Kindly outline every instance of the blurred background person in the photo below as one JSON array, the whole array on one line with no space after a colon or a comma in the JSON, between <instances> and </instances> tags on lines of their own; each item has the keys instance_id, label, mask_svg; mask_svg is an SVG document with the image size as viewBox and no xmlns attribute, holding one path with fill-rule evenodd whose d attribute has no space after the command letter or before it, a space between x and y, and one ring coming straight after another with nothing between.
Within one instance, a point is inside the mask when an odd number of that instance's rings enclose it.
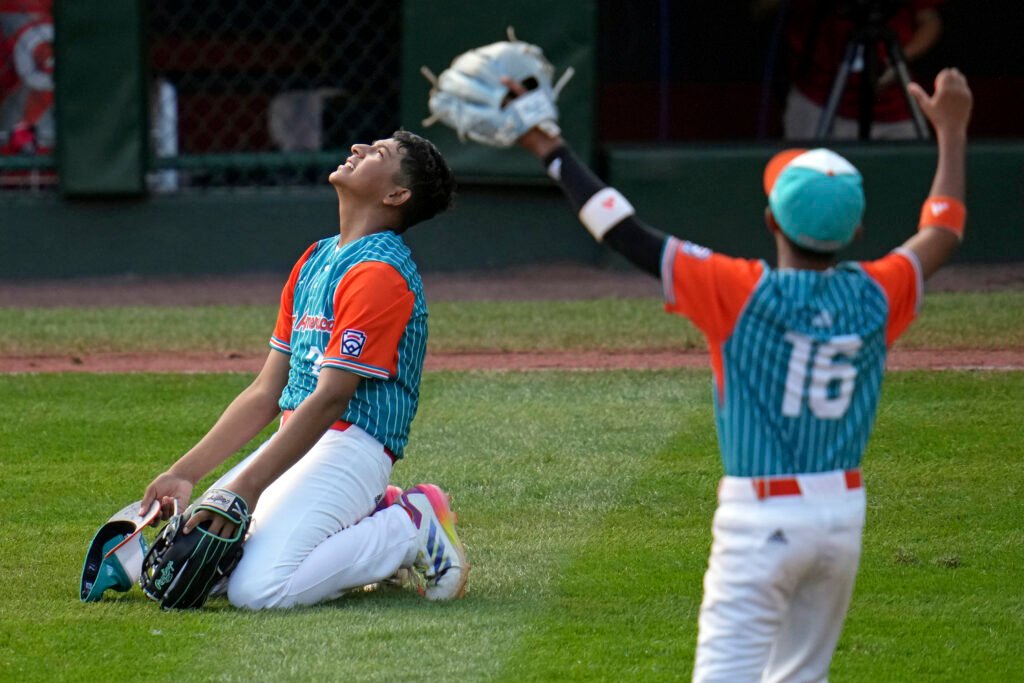
<instances>
[{"instance_id":1,"label":"blurred background person","mask_svg":"<svg viewBox=\"0 0 1024 683\"><path fill-rule=\"evenodd\" d=\"M859 28L863 28L869 14L881 18L881 25L893 34L909 67L931 50L941 38L943 27L939 6L944 0L779 0L765 0L766 4L779 5L779 11L785 12L784 27L789 69L789 87L783 117L784 136L791 140L814 139L849 42ZM904 89L891 63L883 41L879 39L872 44L877 53L877 69L873 105L870 115L870 139L914 139L917 133ZM834 139L853 139L858 138L862 79L866 77L864 54L854 59L838 104L831 133L825 136Z\"/></svg>"}]
</instances>

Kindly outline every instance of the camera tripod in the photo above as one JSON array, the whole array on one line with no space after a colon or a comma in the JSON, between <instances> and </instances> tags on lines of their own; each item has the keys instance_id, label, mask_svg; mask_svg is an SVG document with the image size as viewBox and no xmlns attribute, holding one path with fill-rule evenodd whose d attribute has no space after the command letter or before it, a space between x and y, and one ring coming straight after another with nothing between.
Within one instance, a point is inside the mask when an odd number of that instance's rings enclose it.
<instances>
[{"instance_id":1,"label":"camera tripod","mask_svg":"<svg viewBox=\"0 0 1024 683\"><path fill-rule=\"evenodd\" d=\"M878 76L878 45L883 46L909 108L918 137L924 139L928 137L928 130L924 116L908 89L911 80L903 50L893 31L886 26L888 13L881 3L868 0L856 0L857 5L854 15L854 28L845 46L843 58L839 66L826 104L818 123L815 138L822 139L829 135L834 124L837 110L851 72L855 71L855 66L862 65L862 75L858 96L858 139L865 140L870 138Z\"/></svg>"}]
</instances>

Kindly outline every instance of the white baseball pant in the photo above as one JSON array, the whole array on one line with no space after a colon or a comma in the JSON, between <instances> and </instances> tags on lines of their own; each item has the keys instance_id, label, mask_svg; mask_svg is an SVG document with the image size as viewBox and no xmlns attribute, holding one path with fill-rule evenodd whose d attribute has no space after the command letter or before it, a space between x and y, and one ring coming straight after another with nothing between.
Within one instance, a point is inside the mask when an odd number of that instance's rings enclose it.
<instances>
[{"instance_id":1,"label":"white baseball pant","mask_svg":"<svg viewBox=\"0 0 1024 683\"><path fill-rule=\"evenodd\" d=\"M714 517L712 550L705 578L693 681L702 681L825 682L851 597L860 556L866 497L862 487L847 489L841 472L797 476L804 493L759 499L750 478L724 477L719 489L719 506Z\"/></svg>"},{"instance_id":2,"label":"white baseball pant","mask_svg":"<svg viewBox=\"0 0 1024 683\"><path fill-rule=\"evenodd\" d=\"M380 443L360 428L353 425L344 431L328 430L306 455L266 489L257 504L242 559L228 580L228 599L234 606L252 609L279 608L313 604L340 597L345 591L392 577L400 566L410 566L417 553L417 531L408 514L396 505L369 516L388 483L393 463ZM268 441L212 485L221 487L256 458Z\"/></svg>"}]
</instances>

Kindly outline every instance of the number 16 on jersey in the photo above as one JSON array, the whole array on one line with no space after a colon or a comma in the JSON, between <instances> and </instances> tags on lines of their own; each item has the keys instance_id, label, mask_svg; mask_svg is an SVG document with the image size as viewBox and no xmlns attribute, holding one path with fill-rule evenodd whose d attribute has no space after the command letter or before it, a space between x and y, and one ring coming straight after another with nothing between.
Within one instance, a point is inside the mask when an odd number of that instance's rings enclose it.
<instances>
[{"instance_id":1,"label":"number 16 on jersey","mask_svg":"<svg viewBox=\"0 0 1024 683\"><path fill-rule=\"evenodd\" d=\"M862 340L858 335L845 335L833 337L826 342L816 345L812 337L789 330L783 338L793 347L789 359L784 396L781 409L785 417L800 417L806 403L814 416L820 419L840 419L848 410L856 381L857 369L851 362L861 348Z\"/></svg>"}]
</instances>

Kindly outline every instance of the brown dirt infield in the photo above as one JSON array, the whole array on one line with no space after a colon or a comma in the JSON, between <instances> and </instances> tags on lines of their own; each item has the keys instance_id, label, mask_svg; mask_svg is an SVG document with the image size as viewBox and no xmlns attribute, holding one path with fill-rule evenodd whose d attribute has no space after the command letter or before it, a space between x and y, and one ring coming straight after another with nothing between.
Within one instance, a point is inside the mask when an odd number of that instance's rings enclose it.
<instances>
[{"instance_id":1,"label":"brown dirt infield","mask_svg":"<svg viewBox=\"0 0 1024 683\"><path fill-rule=\"evenodd\" d=\"M607 352L585 351L536 354L522 353L483 352L428 354L425 366L426 371L449 370L477 370L508 371L569 369L580 370L699 368L709 367L707 354L693 351ZM16 356L0 357L0 373L40 373L63 372L114 373L159 372L185 373L258 372L267 354L177 354L170 356L151 354L126 354L110 353L72 356ZM904 350L897 348L889 354L888 365L889 370L1007 370L1024 369L1024 350L977 350L965 349L936 351L924 349Z\"/></svg>"},{"instance_id":2,"label":"brown dirt infield","mask_svg":"<svg viewBox=\"0 0 1024 683\"><path fill-rule=\"evenodd\" d=\"M111 306L127 305L158 306L266 304L276 302L284 276L273 275L147 279L129 277L63 281L0 282L0 307ZM428 301L489 300L593 299L604 297L659 297L659 282L643 274L572 266L543 266L493 272L424 275L425 288ZM705 353L652 350L647 352L477 353L428 354L426 370L438 370L658 369L684 367L708 367ZM180 354L99 354L68 356L0 356L0 373L89 372L256 372L260 367L266 353L261 349L249 354L190 353ZM973 349L905 350L895 347L889 356L889 369L1024 369L1024 349L982 350ZM1024 264L986 265L954 266L943 271L928 283L929 291L992 291L1024 288Z\"/></svg>"}]
</instances>

